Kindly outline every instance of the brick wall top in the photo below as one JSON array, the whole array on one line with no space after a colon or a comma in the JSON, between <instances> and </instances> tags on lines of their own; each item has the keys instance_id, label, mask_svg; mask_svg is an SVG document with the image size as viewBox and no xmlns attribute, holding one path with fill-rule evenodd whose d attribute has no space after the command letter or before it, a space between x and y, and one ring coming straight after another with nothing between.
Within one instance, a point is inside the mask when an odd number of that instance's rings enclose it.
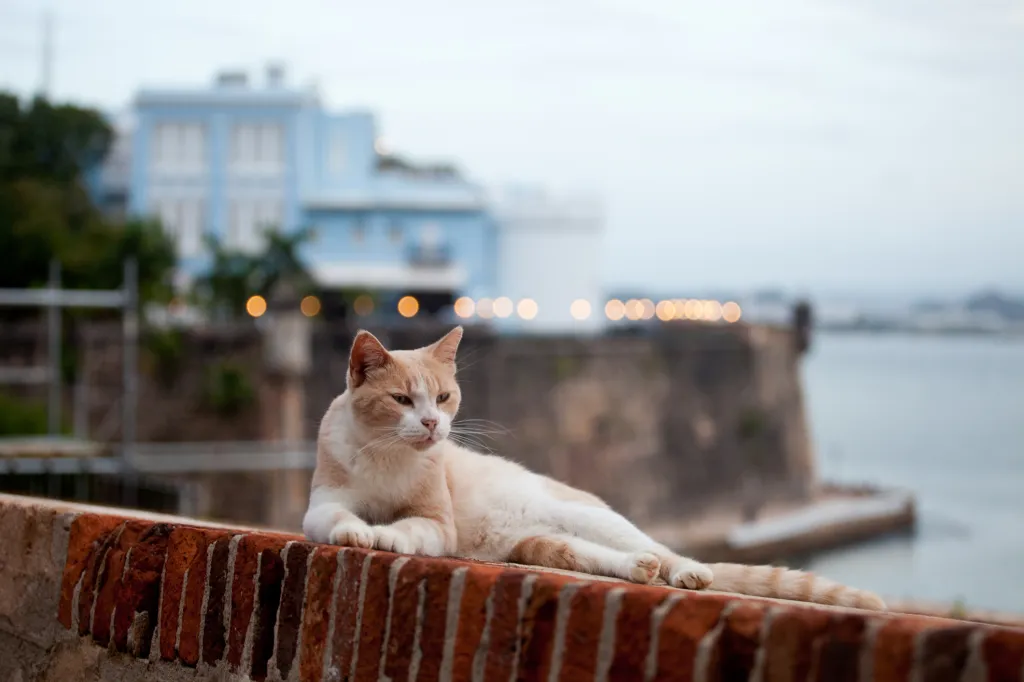
<instances>
[{"instance_id":1,"label":"brick wall top","mask_svg":"<svg viewBox=\"0 0 1024 682\"><path fill-rule=\"evenodd\" d=\"M312 544L296 536L216 526L167 517L134 518L92 510L68 516L67 548L54 615L63 631L155 665L176 665L201 677L211 672L255 680L828 680L1024 680L1024 631L938 618L878 613L636 585L576 575L457 560L422 558ZM0 563L0 594L6 580Z\"/></svg>"}]
</instances>

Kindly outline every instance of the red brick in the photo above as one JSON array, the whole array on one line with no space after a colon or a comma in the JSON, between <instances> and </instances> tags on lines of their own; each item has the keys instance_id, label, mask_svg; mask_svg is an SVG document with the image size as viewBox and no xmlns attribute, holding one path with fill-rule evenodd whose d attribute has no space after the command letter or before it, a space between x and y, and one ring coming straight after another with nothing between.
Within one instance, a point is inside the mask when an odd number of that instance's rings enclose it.
<instances>
[{"instance_id":1,"label":"red brick","mask_svg":"<svg viewBox=\"0 0 1024 682\"><path fill-rule=\"evenodd\" d=\"M392 679L407 679L413 653L413 648L419 613L420 593L423 592L424 618L427 610L427 594L432 583L436 589L449 583L451 572L456 569L447 563L412 558L401 568L391 601L391 625L386 653L384 675ZM420 650L423 651L423 636L436 638L435 633L427 633L421 622L421 633ZM429 654L440 658L443 654L443 649L436 649ZM423 670L421 665L419 678L423 679Z\"/></svg>"},{"instance_id":2,"label":"red brick","mask_svg":"<svg viewBox=\"0 0 1024 682\"><path fill-rule=\"evenodd\" d=\"M200 635L203 625L203 617L202 608L207 585L208 557L210 547L220 540L231 537L228 533L222 531L214 532L207 531L196 534L192 539L196 544L195 552L187 568L188 578L184 586L182 617L179 627L180 631L178 654L180 660L190 666L196 666L200 659ZM165 631L161 629L161 641Z\"/></svg>"},{"instance_id":3,"label":"red brick","mask_svg":"<svg viewBox=\"0 0 1024 682\"><path fill-rule=\"evenodd\" d=\"M609 680L629 679L645 669L652 636L651 628L652 612L672 594L679 593L662 588L642 586L630 586L623 595L616 621L615 648L609 674Z\"/></svg>"},{"instance_id":4,"label":"red brick","mask_svg":"<svg viewBox=\"0 0 1024 682\"><path fill-rule=\"evenodd\" d=\"M822 682L856 682L860 677L859 670L866 626L866 621L862 615L836 614L829 621L817 650L817 681Z\"/></svg>"},{"instance_id":5,"label":"red brick","mask_svg":"<svg viewBox=\"0 0 1024 682\"><path fill-rule=\"evenodd\" d=\"M132 546L130 561L118 592L114 615L113 643L117 650L145 658L149 656L152 637L157 625L160 596L160 585L171 529L168 524L160 523L152 526L140 536L137 543ZM144 614L146 621L143 631L135 635L139 638L133 642L132 651L129 650L129 634L137 614Z\"/></svg>"},{"instance_id":6,"label":"red brick","mask_svg":"<svg viewBox=\"0 0 1024 682\"><path fill-rule=\"evenodd\" d=\"M277 637L275 659L281 679L288 679L297 649L300 630L302 626L302 611L306 593L307 571L308 567L307 562L313 546L305 543L295 543L288 546L285 561L285 573L277 624Z\"/></svg>"},{"instance_id":7,"label":"red brick","mask_svg":"<svg viewBox=\"0 0 1024 682\"><path fill-rule=\"evenodd\" d=\"M206 547L223 534L209 530L190 527L176 527L171 531L164 566L163 587L161 591L159 612L160 648L160 656L165 660L175 660L177 653L175 644L179 626L179 610L185 585L186 571L195 563L201 563L203 576L205 580L205 567Z\"/></svg>"},{"instance_id":8,"label":"red brick","mask_svg":"<svg viewBox=\"0 0 1024 682\"><path fill-rule=\"evenodd\" d=\"M91 627L92 608L98 591L99 581L106 566L107 555L110 549L116 542L128 521L125 521L102 537L95 548L91 553L86 567L82 577L79 595L78 631L79 635L89 634Z\"/></svg>"},{"instance_id":9,"label":"red brick","mask_svg":"<svg viewBox=\"0 0 1024 682\"><path fill-rule=\"evenodd\" d=\"M1003 629L994 629L988 633L982 644L982 656L986 665L990 682L1009 680L1017 681L1017 677L1024 677L1020 671L1024 671L1024 631Z\"/></svg>"},{"instance_id":10,"label":"red brick","mask_svg":"<svg viewBox=\"0 0 1024 682\"><path fill-rule=\"evenodd\" d=\"M616 586L608 583L600 582L582 587L573 599L565 633L560 680L592 680L596 672L596 664L603 623L605 601L608 591Z\"/></svg>"},{"instance_id":11,"label":"red brick","mask_svg":"<svg viewBox=\"0 0 1024 682\"><path fill-rule=\"evenodd\" d=\"M58 610L58 620L65 628L70 629L72 625L72 614L74 591L87 568L91 559L107 536L124 521L123 517L92 514L82 514L72 521L69 537L66 562L63 570L60 599Z\"/></svg>"},{"instance_id":12,"label":"red brick","mask_svg":"<svg viewBox=\"0 0 1024 682\"><path fill-rule=\"evenodd\" d=\"M815 668L814 646L820 635L829 625L830 616L828 612L804 608L778 608L773 614L768 632L764 644L763 682L785 682L811 679Z\"/></svg>"},{"instance_id":13,"label":"red brick","mask_svg":"<svg viewBox=\"0 0 1024 682\"><path fill-rule=\"evenodd\" d=\"M961 675L967 662L969 651L969 639L978 626L961 625L934 629L925 631L921 648L919 678L920 682L956 682L961 679Z\"/></svg>"},{"instance_id":14,"label":"red brick","mask_svg":"<svg viewBox=\"0 0 1024 682\"><path fill-rule=\"evenodd\" d=\"M225 602L228 578L228 566L230 551L231 537L226 536L216 541L210 561L205 613L203 614L202 647L202 661L208 665L214 665L222 659L226 648L226 637L224 617Z\"/></svg>"},{"instance_id":15,"label":"red brick","mask_svg":"<svg viewBox=\"0 0 1024 682\"><path fill-rule=\"evenodd\" d=\"M463 582L462 597L458 605L459 613L459 621L452 661L452 680L470 680L473 676L473 665L487 619L487 600L504 570L490 566L473 566L466 571L466 577Z\"/></svg>"},{"instance_id":16,"label":"red brick","mask_svg":"<svg viewBox=\"0 0 1024 682\"><path fill-rule=\"evenodd\" d=\"M306 593L306 602L301 639L300 666L300 679L304 681L320 682L323 669L323 661L329 628L330 611L333 603L338 549L326 546L315 547L315 552L309 572Z\"/></svg>"},{"instance_id":17,"label":"red brick","mask_svg":"<svg viewBox=\"0 0 1024 682\"><path fill-rule=\"evenodd\" d=\"M350 672L356 636L356 627L359 603L359 594L364 563L370 554L365 550L350 548L344 548L340 568L342 572L341 579L335 599L335 626L331 652L330 665L339 671L341 679L347 679Z\"/></svg>"},{"instance_id":18,"label":"red brick","mask_svg":"<svg viewBox=\"0 0 1024 682\"><path fill-rule=\"evenodd\" d=\"M684 597L672 606L662 622L659 634L658 661L655 679L691 680L697 648L702 638L715 627L721 617L723 609L733 600L722 596L685 592L677 592Z\"/></svg>"},{"instance_id":19,"label":"red brick","mask_svg":"<svg viewBox=\"0 0 1024 682\"><path fill-rule=\"evenodd\" d=\"M873 675L875 679L896 682L910 680L914 659L916 637L922 632L935 625L933 620L900 616L890 621L881 627L877 633L875 640L873 664Z\"/></svg>"},{"instance_id":20,"label":"red brick","mask_svg":"<svg viewBox=\"0 0 1024 682\"><path fill-rule=\"evenodd\" d=\"M482 610L485 596L477 598L484 584L493 579L488 568L481 566L470 568L463 562L450 562L445 567L445 571L432 572L425 583L424 618L421 629L420 646L422 656L417 679L431 681L439 679L440 667L444 653L447 616L452 576L456 569L467 568L463 581L462 596L459 604L460 612L460 621L453 653L453 676L458 675L458 679L465 679L467 666L472 667L472 659L481 631L470 633L468 628L471 623L484 621L484 613L474 620L473 614L477 608ZM466 639L462 641L462 614L468 614Z\"/></svg>"},{"instance_id":21,"label":"red brick","mask_svg":"<svg viewBox=\"0 0 1024 682\"><path fill-rule=\"evenodd\" d=\"M486 616L486 598L491 595L491 621L487 624L489 645L483 653L484 679L508 679L513 669L520 644L520 603L524 583L531 574L520 570L510 571L492 570L485 574L477 575L482 571L471 571L467 578L467 589L464 594L459 632L460 638L464 640L469 667L475 663L474 655L479 645ZM462 645L461 641L456 645L457 649ZM464 670L468 666L459 666Z\"/></svg>"},{"instance_id":22,"label":"red brick","mask_svg":"<svg viewBox=\"0 0 1024 682\"><path fill-rule=\"evenodd\" d=\"M566 576L551 574L538 574L522 618L522 646L518 672L519 679L548 679L555 636L555 628L559 597L563 589L573 580Z\"/></svg>"},{"instance_id":23,"label":"red brick","mask_svg":"<svg viewBox=\"0 0 1024 682\"><path fill-rule=\"evenodd\" d=\"M138 539L152 524L139 521L128 521L109 548L102 567L98 574L96 585L96 591L91 628L91 634L94 641L104 647L109 644L112 617L116 603L122 577L130 550Z\"/></svg>"},{"instance_id":24,"label":"red brick","mask_svg":"<svg viewBox=\"0 0 1024 682\"><path fill-rule=\"evenodd\" d=\"M227 659L230 669L237 672L242 661L246 636L249 629L257 587L259 556L265 550L282 550L287 541L279 537L253 533L244 536L240 539L236 548L231 589L231 622L229 628L227 642Z\"/></svg>"},{"instance_id":25,"label":"red brick","mask_svg":"<svg viewBox=\"0 0 1024 682\"><path fill-rule=\"evenodd\" d=\"M365 597L363 603L361 627L358 637L358 654L355 680L376 680L378 676L381 650L389 603L389 575L391 564L398 559L398 555L387 553L377 553L372 556L365 587Z\"/></svg>"},{"instance_id":26,"label":"red brick","mask_svg":"<svg viewBox=\"0 0 1024 682\"><path fill-rule=\"evenodd\" d=\"M268 664L274 647L274 627L277 617L284 575L284 565L278 551L273 549L265 549L260 553L259 570L258 596L253 615L254 623L252 645L252 662L250 677L257 681L266 679L268 672Z\"/></svg>"},{"instance_id":27,"label":"red brick","mask_svg":"<svg viewBox=\"0 0 1024 682\"><path fill-rule=\"evenodd\" d=\"M765 604L760 602L746 602L736 599L725 616L724 625L711 649L707 667L706 680L720 680L724 682L736 680L748 680L753 669L757 651L760 646L762 624L765 613Z\"/></svg>"}]
</instances>

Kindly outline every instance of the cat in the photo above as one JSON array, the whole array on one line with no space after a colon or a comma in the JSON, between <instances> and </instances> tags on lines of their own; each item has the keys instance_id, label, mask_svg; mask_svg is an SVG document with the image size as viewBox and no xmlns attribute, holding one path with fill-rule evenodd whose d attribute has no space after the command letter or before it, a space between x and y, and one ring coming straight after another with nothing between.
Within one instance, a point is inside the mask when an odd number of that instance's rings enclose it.
<instances>
[{"instance_id":1,"label":"cat","mask_svg":"<svg viewBox=\"0 0 1024 682\"><path fill-rule=\"evenodd\" d=\"M414 350L388 350L368 331L358 331L351 348L346 390L331 403L320 425L309 506L303 521L303 533L314 542L428 556L451 556L554 568L648 583L659 577L671 586L696 590L710 587L723 592L883 610L887 607L878 596L802 572L779 567L720 563L707 565L680 555L655 541L596 496L531 471L507 459L462 447L452 429L461 399L454 360L464 330L457 326L434 344Z\"/></svg>"}]
</instances>

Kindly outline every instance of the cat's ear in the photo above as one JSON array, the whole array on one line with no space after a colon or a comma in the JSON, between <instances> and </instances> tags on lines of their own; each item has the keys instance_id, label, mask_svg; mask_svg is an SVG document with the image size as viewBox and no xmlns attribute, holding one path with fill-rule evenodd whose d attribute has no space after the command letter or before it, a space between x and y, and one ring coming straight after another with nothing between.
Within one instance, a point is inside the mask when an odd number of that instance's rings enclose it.
<instances>
[{"instance_id":1,"label":"cat's ear","mask_svg":"<svg viewBox=\"0 0 1024 682\"><path fill-rule=\"evenodd\" d=\"M356 388L365 382L368 372L385 367L392 361L392 357L377 338L366 330L360 330L355 337L350 354L348 375L350 388Z\"/></svg>"},{"instance_id":2,"label":"cat's ear","mask_svg":"<svg viewBox=\"0 0 1024 682\"><path fill-rule=\"evenodd\" d=\"M463 336L463 326L457 326L440 339L424 349L431 354L435 359L447 364L454 364L459 344Z\"/></svg>"}]
</instances>

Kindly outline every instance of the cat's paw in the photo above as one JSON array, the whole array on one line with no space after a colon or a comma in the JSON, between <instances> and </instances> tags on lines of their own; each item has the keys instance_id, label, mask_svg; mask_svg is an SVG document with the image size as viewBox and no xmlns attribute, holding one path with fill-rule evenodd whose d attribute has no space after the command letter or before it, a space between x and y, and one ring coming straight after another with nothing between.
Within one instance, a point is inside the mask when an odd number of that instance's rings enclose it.
<instances>
[{"instance_id":1,"label":"cat's paw","mask_svg":"<svg viewBox=\"0 0 1024 682\"><path fill-rule=\"evenodd\" d=\"M709 567L693 560L683 559L673 566L669 581L671 586L695 590L704 589L713 583L713 573Z\"/></svg>"},{"instance_id":2,"label":"cat's paw","mask_svg":"<svg viewBox=\"0 0 1024 682\"><path fill-rule=\"evenodd\" d=\"M387 526L377 526L372 529L373 533L373 545L376 549L401 554L414 554L416 549L412 540L406 533Z\"/></svg>"},{"instance_id":3,"label":"cat's paw","mask_svg":"<svg viewBox=\"0 0 1024 682\"><path fill-rule=\"evenodd\" d=\"M628 564L629 578L634 582L645 584L649 583L659 574L661 563L657 556L653 554L645 552L637 552L629 555Z\"/></svg>"},{"instance_id":4,"label":"cat's paw","mask_svg":"<svg viewBox=\"0 0 1024 682\"><path fill-rule=\"evenodd\" d=\"M329 533L328 542L334 545L369 549L373 547L374 539L374 534L371 528L363 523L355 523L351 521L342 521L335 525Z\"/></svg>"}]
</instances>

